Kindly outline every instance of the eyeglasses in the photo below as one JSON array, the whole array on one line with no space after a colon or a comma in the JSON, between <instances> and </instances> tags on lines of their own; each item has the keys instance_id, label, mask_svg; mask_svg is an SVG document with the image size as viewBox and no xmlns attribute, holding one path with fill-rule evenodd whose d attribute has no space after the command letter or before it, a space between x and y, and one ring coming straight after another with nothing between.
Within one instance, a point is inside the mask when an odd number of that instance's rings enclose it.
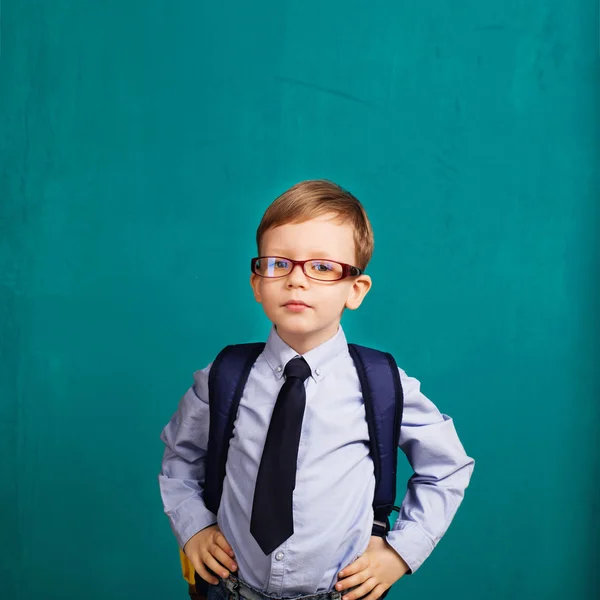
<instances>
[{"instance_id":1,"label":"eyeglasses","mask_svg":"<svg viewBox=\"0 0 600 600\"><path fill-rule=\"evenodd\" d=\"M251 264L251 269L253 273L259 276L267 278L276 278L283 277L291 273L296 265L300 265L305 275L310 278L321 281L335 281L360 275L364 272L360 268L347 264L325 259L314 259L297 261L282 257L257 257L252 259Z\"/></svg>"}]
</instances>

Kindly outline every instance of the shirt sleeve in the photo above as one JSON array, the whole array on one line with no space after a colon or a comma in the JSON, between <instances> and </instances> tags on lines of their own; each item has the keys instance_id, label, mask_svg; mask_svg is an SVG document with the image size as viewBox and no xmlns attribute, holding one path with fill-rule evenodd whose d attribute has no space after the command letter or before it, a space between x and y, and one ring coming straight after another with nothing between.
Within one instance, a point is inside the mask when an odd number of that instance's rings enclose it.
<instances>
[{"instance_id":1,"label":"shirt sleeve","mask_svg":"<svg viewBox=\"0 0 600 600\"><path fill-rule=\"evenodd\" d=\"M399 441L399 446L405 454L414 472L407 484L407 488L398 517L386 539L408 565L413 574L431 553L448 528L463 498L474 468L474 459L467 456L455 429L453 421L448 415L442 414L432 402L420 392L420 382L399 369L404 395L404 409Z\"/></svg>"},{"instance_id":2,"label":"shirt sleeve","mask_svg":"<svg viewBox=\"0 0 600 600\"><path fill-rule=\"evenodd\" d=\"M181 548L199 531L217 522L216 516L206 508L203 498L203 489L205 478L205 467L209 425L208 382L210 366L194 373L194 383L187 391L179 403L178 409L163 430L160 436L165 445L161 470L158 477L164 510L170 521L171 526Z\"/></svg>"}]
</instances>

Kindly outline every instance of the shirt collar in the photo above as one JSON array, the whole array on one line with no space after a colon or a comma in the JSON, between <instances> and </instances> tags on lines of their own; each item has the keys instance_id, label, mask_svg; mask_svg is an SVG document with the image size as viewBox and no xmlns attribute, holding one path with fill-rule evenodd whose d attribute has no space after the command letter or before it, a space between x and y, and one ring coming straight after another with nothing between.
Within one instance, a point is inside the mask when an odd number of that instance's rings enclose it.
<instances>
[{"instance_id":1,"label":"shirt collar","mask_svg":"<svg viewBox=\"0 0 600 600\"><path fill-rule=\"evenodd\" d=\"M348 351L347 341L341 325L335 335L315 348L302 355L309 365L313 379L317 381L321 380L327 373L334 360ZM278 379L283 378L285 365L293 358L299 356L297 352L284 342L278 334L275 326L273 324L264 351L264 357Z\"/></svg>"}]
</instances>

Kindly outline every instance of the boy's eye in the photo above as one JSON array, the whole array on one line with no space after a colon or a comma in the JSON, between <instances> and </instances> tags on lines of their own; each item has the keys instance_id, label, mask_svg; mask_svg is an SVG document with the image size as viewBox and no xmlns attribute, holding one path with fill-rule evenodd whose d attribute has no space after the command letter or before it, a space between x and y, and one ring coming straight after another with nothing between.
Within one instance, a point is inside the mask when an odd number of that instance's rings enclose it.
<instances>
[{"instance_id":1,"label":"boy's eye","mask_svg":"<svg viewBox=\"0 0 600 600\"><path fill-rule=\"evenodd\" d=\"M318 262L311 262L312 266L313 270L314 270L321 273L326 273L334 270L332 264L330 263Z\"/></svg>"},{"instance_id":2,"label":"boy's eye","mask_svg":"<svg viewBox=\"0 0 600 600\"><path fill-rule=\"evenodd\" d=\"M284 260L274 260L269 262L272 268L286 270L289 266L289 262Z\"/></svg>"}]
</instances>

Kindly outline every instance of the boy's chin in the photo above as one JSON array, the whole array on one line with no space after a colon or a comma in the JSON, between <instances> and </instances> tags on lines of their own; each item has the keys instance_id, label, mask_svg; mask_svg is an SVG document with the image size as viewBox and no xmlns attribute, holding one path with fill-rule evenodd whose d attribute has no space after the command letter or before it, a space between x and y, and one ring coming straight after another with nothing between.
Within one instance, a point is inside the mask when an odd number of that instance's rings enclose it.
<instances>
[{"instance_id":1,"label":"boy's chin","mask_svg":"<svg viewBox=\"0 0 600 600\"><path fill-rule=\"evenodd\" d=\"M274 323L276 327L278 332L284 332L295 335L302 335L300 334L308 335L315 331L315 327L307 322L302 322L298 319L294 320L286 319L279 319Z\"/></svg>"},{"instance_id":2,"label":"boy's chin","mask_svg":"<svg viewBox=\"0 0 600 600\"><path fill-rule=\"evenodd\" d=\"M306 319L307 315L290 315L281 317L281 316L273 321L276 326L278 331L284 331L295 334L308 334L318 328L312 319Z\"/></svg>"},{"instance_id":3,"label":"boy's chin","mask_svg":"<svg viewBox=\"0 0 600 600\"><path fill-rule=\"evenodd\" d=\"M278 332L294 336L299 336L308 337L320 333L329 328L328 324L320 324L308 319L288 318L279 319L274 323Z\"/></svg>"}]
</instances>

